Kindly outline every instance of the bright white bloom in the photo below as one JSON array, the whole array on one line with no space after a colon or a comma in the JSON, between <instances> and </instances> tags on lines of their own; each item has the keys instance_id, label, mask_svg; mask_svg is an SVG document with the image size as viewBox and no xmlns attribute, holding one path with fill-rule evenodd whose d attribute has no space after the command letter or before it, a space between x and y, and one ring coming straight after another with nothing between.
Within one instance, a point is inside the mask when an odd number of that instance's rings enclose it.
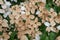
<instances>
[{"instance_id":1,"label":"bright white bloom","mask_svg":"<svg viewBox=\"0 0 60 40\"><path fill-rule=\"evenodd\" d=\"M40 12L39 9L36 13L37 14L41 13Z\"/></svg>"},{"instance_id":2,"label":"bright white bloom","mask_svg":"<svg viewBox=\"0 0 60 40\"><path fill-rule=\"evenodd\" d=\"M13 0L16 2L17 2L17 0Z\"/></svg>"},{"instance_id":3,"label":"bright white bloom","mask_svg":"<svg viewBox=\"0 0 60 40\"><path fill-rule=\"evenodd\" d=\"M10 7L11 3L5 0L4 0L5 4L9 7Z\"/></svg>"},{"instance_id":4,"label":"bright white bloom","mask_svg":"<svg viewBox=\"0 0 60 40\"><path fill-rule=\"evenodd\" d=\"M1 9L0 8L0 13L5 13L5 10Z\"/></svg>"},{"instance_id":5,"label":"bright white bloom","mask_svg":"<svg viewBox=\"0 0 60 40\"><path fill-rule=\"evenodd\" d=\"M9 2L4 3L8 6L10 6L12 4Z\"/></svg>"},{"instance_id":6,"label":"bright white bloom","mask_svg":"<svg viewBox=\"0 0 60 40\"><path fill-rule=\"evenodd\" d=\"M5 5L1 5L2 8L5 9L8 7L4 4Z\"/></svg>"},{"instance_id":7,"label":"bright white bloom","mask_svg":"<svg viewBox=\"0 0 60 40\"><path fill-rule=\"evenodd\" d=\"M21 10L23 11L27 9L23 6L21 6Z\"/></svg>"},{"instance_id":8,"label":"bright white bloom","mask_svg":"<svg viewBox=\"0 0 60 40\"><path fill-rule=\"evenodd\" d=\"M50 23L48 22L44 22L44 25L49 27L50 25Z\"/></svg>"},{"instance_id":9,"label":"bright white bloom","mask_svg":"<svg viewBox=\"0 0 60 40\"><path fill-rule=\"evenodd\" d=\"M25 3L21 2L20 5L23 5Z\"/></svg>"},{"instance_id":10,"label":"bright white bloom","mask_svg":"<svg viewBox=\"0 0 60 40\"><path fill-rule=\"evenodd\" d=\"M43 3L46 3L46 0L42 0Z\"/></svg>"},{"instance_id":11,"label":"bright white bloom","mask_svg":"<svg viewBox=\"0 0 60 40\"><path fill-rule=\"evenodd\" d=\"M60 25L56 27L58 28L56 29L60 30Z\"/></svg>"},{"instance_id":12,"label":"bright white bloom","mask_svg":"<svg viewBox=\"0 0 60 40\"><path fill-rule=\"evenodd\" d=\"M6 2L6 0L3 1Z\"/></svg>"},{"instance_id":13,"label":"bright white bloom","mask_svg":"<svg viewBox=\"0 0 60 40\"><path fill-rule=\"evenodd\" d=\"M23 11L21 11L21 14L25 14L25 12Z\"/></svg>"},{"instance_id":14,"label":"bright white bloom","mask_svg":"<svg viewBox=\"0 0 60 40\"><path fill-rule=\"evenodd\" d=\"M10 0L16 2L18 1L16 0Z\"/></svg>"},{"instance_id":15,"label":"bright white bloom","mask_svg":"<svg viewBox=\"0 0 60 40\"><path fill-rule=\"evenodd\" d=\"M40 38L39 34L36 34L35 40L40 40Z\"/></svg>"},{"instance_id":16,"label":"bright white bloom","mask_svg":"<svg viewBox=\"0 0 60 40\"><path fill-rule=\"evenodd\" d=\"M11 12L9 11L5 13L3 14L5 15L3 15L5 19Z\"/></svg>"}]
</instances>

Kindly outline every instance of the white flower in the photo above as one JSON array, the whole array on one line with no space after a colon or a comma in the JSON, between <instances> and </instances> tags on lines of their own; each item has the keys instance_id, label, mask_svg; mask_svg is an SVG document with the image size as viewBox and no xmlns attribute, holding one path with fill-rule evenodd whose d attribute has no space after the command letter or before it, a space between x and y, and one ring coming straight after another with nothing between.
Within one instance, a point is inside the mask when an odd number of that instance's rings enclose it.
<instances>
[{"instance_id":1,"label":"white flower","mask_svg":"<svg viewBox=\"0 0 60 40\"><path fill-rule=\"evenodd\" d=\"M2 15L4 16L5 19L7 16L7 14Z\"/></svg>"},{"instance_id":2,"label":"white flower","mask_svg":"<svg viewBox=\"0 0 60 40\"><path fill-rule=\"evenodd\" d=\"M27 9L23 6L21 6L21 10L23 11Z\"/></svg>"},{"instance_id":3,"label":"white flower","mask_svg":"<svg viewBox=\"0 0 60 40\"><path fill-rule=\"evenodd\" d=\"M10 0L16 2L18 1L16 0Z\"/></svg>"},{"instance_id":4,"label":"white flower","mask_svg":"<svg viewBox=\"0 0 60 40\"><path fill-rule=\"evenodd\" d=\"M10 7L11 3L5 0L4 0L5 4L9 7Z\"/></svg>"},{"instance_id":5,"label":"white flower","mask_svg":"<svg viewBox=\"0 0 60 40\"><path fill-rule=\"evenodd\" d=\"M0 13L5 13L5 10L1 9L0 8Z\"/></svg>"},{"instance_id":6,"label":"white flower","mask_svg":"<svg viewBox=\"0 0 60 40\"><path fill-rule=\"evenodd\" d=\"M23 5L25 3L21 2L20 5Z\"/></svg>"},{"instance_id":7,"label":"white flower","mask_svg":"<svg viewBox=\"0 0 60 40\"><path fill-rule=\"evenodd\" d=\"M43 3L46 3L46 0L42 0Z\"/></svg>"},{"instance_id":8,"label":"white flower","mask_svg":"<svg viewBox=\"0 0 60 40\"><path fill-rule=\"evenodd\" d=\"M9 6L12 4L10 2L6 2L6 5Z\"/></svg>"},{"instance_id":9,"label":"white flower","mask_svg":"<svg viewBox=\"0 0 60 40\"><path fill-rule=\"evenodd\" d=\"M6 2L6 0L3 1Z\"/></svg>"},{"instance_id":10,"label":"white flower","mask_svg":"<svg viewBox=\"0 0 60 40\"><path fill-rule=\"evenodd\" d=\"M25 14L25 12L23 11L21 11L21 14Z\"/></svg>"},{"instance_id":11,"label":"white flower","mask_svg":"<svg viewBox=\"0 0 60 40\"><path fill-rule=\"evenodd\" d=\"M36 34L35 39L36 40L40 40L40 38L39 34Z\"/></svg>"},{"instance_id":12,"label":"white flower","mask_svg":"<svg viewBox=\"0 0 60 40\"><path fill-rule=\"evenodd\" d=\"M9 11L5 13L3 14L5 15L3 15L5 19L11 12Z\"/></svg>"},{"instance_id":13,"label":"white flower","mask_svg":"<svg viewBox=\"0 0 60 40\"><path fill-rule=\"evenodd\" d=\"M4 4L0 6L4 9L5 9L8 7Z\"/></svg>"},{"instance_id":14,"label":"white flower","mask_svg":"<svg viewBox=\"0 0 60 40\"><path fill-rule=\"evenodd\" d=\"M40 12L39 9L36 13L37 14L41 13Z\"/></svg>"},{"instance_id":15,"label":"white flower","mask_svg":"<svg viewBox=\"0 0 60 40\"><path fill-rule=\"evenodd\" d=\"M56 27L58 28L56 29L60 30L60 25Z\"/></svg>"},{"instance_id":16,"label":"white flower","mask_svg":"<svg viewBox=\"0 0 60 40\"><path fill-rule=\"evenodd\" d=\"M50 23L48 22L44 22L44 25L49 27L50 25Z\"/></svg>"}]
</instances>

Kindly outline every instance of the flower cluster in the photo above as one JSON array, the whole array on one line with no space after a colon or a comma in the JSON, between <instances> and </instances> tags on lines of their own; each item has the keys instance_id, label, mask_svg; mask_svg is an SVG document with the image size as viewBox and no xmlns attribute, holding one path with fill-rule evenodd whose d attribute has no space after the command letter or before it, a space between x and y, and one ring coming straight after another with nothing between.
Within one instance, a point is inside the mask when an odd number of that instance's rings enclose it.
<instances>
[{"instance_id":1,"label":"flower cluster","mask_svg":"<svg viewBox=\"0 0 60 40\"><path fill-rule=\"evenodd\" d=\"M47 28L46 29L45 28L46 32L50 33L51 31L57 33L58 33L60 29L60 12L58 16L57 12L55 12L53 8L52 9L51 7L49 12L45 7L46 3L46 0L31 0L23 2L22 2L18 5L19 4L11 5L13 4L6 0L0 0L0 6L1 4L0 8L1 6L0 11L0 31L1 35L0 36L0 40L19 40L18 39L21 40L28 40L27 36L25 35L27 35L31 36L30 40L40 40L40 35L43 35L43 32L40 30L43 30L39 28L42 27L43 23L45 26L43 26ZM17 3L18 0L10 0L12 1L16 3ZM59 36L55 39L58 40L60 39L60 36ZM58 1L59 3L56 2L58 6L60 2L60 1ZM18 38L16 39L15 36L16 36ZM57 25L58 23L59 25ZM43 27L43 29L44 29L44 28Z\"/></svg>"}]
</instances>

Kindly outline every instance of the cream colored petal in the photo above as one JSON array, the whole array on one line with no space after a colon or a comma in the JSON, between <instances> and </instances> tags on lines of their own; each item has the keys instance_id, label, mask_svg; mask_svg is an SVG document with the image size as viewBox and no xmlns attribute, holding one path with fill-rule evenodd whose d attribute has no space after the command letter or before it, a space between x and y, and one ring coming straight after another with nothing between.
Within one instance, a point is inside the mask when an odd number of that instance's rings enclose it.
<instances>
[{"instance_id":1,"label":"cream colored petal","mask_svg":"<svg viewBox=\"0 0 60 40\"><path fill-rule=\"evenodd\" d=\"M9 39L10 37L7 33L3 33L3 35L1 35L5 38L3 39Z\"/></svg>"},{"instance_id":2,"label":"cream colored petal","mask_svg":"<svg viewBox=\"0 0 60 40\"><path fill-rule=\"evenodd\" d=\"M28 39L24 34L22 37L21 35L21 40L28 40Z\"/></svg>"},{"instance_id":3,"label":"cream colored petal","mask_svg":"<svg viewBox=\"0 0 60 40\"><path fill-rule=\"evenodd\" d=\"M54 19L56 23L60 23L60 18L57 17Z\"/></svg>"},{"instance_id":4,"label":"cream colored petal","mask_svg":"<svg viewBox=\"0 0 60 40\"><path fill-rule=\"evenodd\" d=\"M57 24L53 21L50 22L51 26L55 26Z\"/></svg>"},{"instance_id":5,"label":"cream colored petal","mask_svg":"<svg viewBox=\"0 0 60 40\"><path fill-rule=\"evenodd\" d=\"M18 20L20 16L20 14L17 14L15 17L16 20Z\"/></svg>"},{"instance_id":6,"label":"cream colored petal","mask_svg":"<svg viewBox=\"0 0 60 40\"><path fill-rule=\"evenodd\" d=\"M30 12L26 11L26 15L30 15Z\"/></svg>"},{"instance_id":7,"label":"cream colored petal","mask_svg":"<svg viewBox=\"0 0 60 40\"><path fill-rule=\"evenodd\" d=\"M58 32L57 31L55 27L50 27L50 30L54 32Z\"/></svg>"},{"instance_id":8,"label":"cream colored petal","mask_svg":"<svg viewBox=\"0 0 60 40\"><path fill-rule=\"evenodd\" d=\"M38 27L35 23L33 26L34 28L38 28Z\"/></svg>"},{"instance_id":9,"label":"cream colored petal","mask_svg":"<svg viewBox=\"0 0 60 40\"><path fill-rule=\"evenodd\" d=\"M38 18L36 17L34 21L35 23L38 22Z\"/></svg>"},{"instance_id":10,"label":"cream colored petal","mask_svg":"<svg viewBox=\"0 0 60 40\"><path fill-rule=\"evenodd\" d=\"M28 19L26 18L28 17L24 14L20 16L22 17L21 18L24 20Z\"/></svg>"},{"instance_id":11,"label":"cream colored petal","mask_svg":"<svg viewBox=\"0 0 60 40\"><path fill-rule=\"evenodd\" d=\"M54 9L52 8L51 7L50 12L54 12Z\"/></svg>"},{"instance_id":12,"label":"cream colored petal","mask_svg":"<svg viewBox=\"0 0 60 40\"><path fill-rule=\"evenodd\" d=\"M14 20L10 20L10 23L13 24L14 24Z\"/></svg>"},{"instance_id":13,"label":"cream colored petal","mask_svg":"<svg viewBox=\"0 0 60 40\"><path fill-rule=\"evenodd\" d=\"M48 28L47 26L46 31L50 32L51 31L49 26Z\"/></svg>"},{"instance_id":14,"label":"cream colored petal","mask_svg":"<svg viewBox=\"0 0 60 40\"><path fill-rule=\"evenodd\" d=\"M34 14L35 13L35 9L33 9L35 8L31 9L31 13Z\"/></svg>"},{"instance_id":15,"label":"cream colored petal","mask_svg":"<svg viewBox=\"0 0 60 40\"><path fill-rule=\"evenodd\" d=\"M10 14L9 17L10 19L14 19L14 15Z\"/></svg>"},{"instance_id":16,"label":"cream colored petal","mask_svg":"<svg viewBox=\"0 0 60 40\"><path fill-rule=\"evenodd\" d=\"M4 19L2 25L4 27L8 27L8 22L7 24L8 21Z\"/></svg>"},{"instance_id":17,"label":"cream colored petal","mask_svg":"<svg viewBox=\"0 0 60 40\"><path fill-rule=\"evenodd\" d=\"M36 17L34 15L30 15L29 17L30 19L34 19Z\"/></svg>"},{"instance_id":18,"label":"cream colored petal","mask_svg":"<svg viewBox=\"0 0 60 40\"><path fill-rule=\"evenodd\" d=\"M0 0L0 4L4 4L3 1L4 0Z\"/></svg>"},{"instance_id":19,"label":"cream colored petal","mask_svg":"<svg viewBox=\"0 0 60 40\"><path fill-rule=\"evenodd\" d=\"M56 39L56 40L60 40L60 36L59 35Z\"/></svg>"},{"instance_id":20,"label":"cream colored petal","mask_svg":"<svg viewBox=\"0 0 60 40\"><path fill-rule=\"evenodd\" d=\"M39 26L41 26L41 23L39 22L35 23Z\"/></svg>"},{"instance_id":21,"label":"cream colored petal","mask_svg":"<svg viewBox=\"0 0 60 40\"><path fill-rule=\"evenodd\" d=\"M0 24L2 24L2 20L0 20Z\"/></svg>"},{"instance_id":22,"label":"cream colored petal","mask_svg":"<svg viewBox=\"0 0 60 40\"><path fill-rule=\"evenodd\" d=\"M3 30L1 26L0 27L0 32L2 32L2 30Z\"/></svg>"}]
</instances>

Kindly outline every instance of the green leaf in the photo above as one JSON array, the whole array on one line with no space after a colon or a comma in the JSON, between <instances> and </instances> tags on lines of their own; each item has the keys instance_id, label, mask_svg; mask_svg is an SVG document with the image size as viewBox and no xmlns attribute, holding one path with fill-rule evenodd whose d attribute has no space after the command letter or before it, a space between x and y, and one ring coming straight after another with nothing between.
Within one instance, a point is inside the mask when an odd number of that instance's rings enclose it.
<instances>
[{"instance_id":1,"label":"green leaf","mask_svg":"<svg viewBox=\"0 0 60 40\"><path fill-rule=\"evenodd\" d=\"M54 8L54 9L58 14L60 11L60 7L59 7L55 5Z\"/></svg>"},{"instance_id":2,"label":"green leaf","mask_svg":"<svg viewBox=\"0 0 60 40\"><path fill-rule=\"evenodd\" d=\"M47 35L45 40L49 40L49 37Z\"/></svg>"},{"instance_id":3,"label":"green leaf","mask_svg":"<svg viewBox=\"0 0 60 40\"><path fill-rule=\"evenodd\" d=\"M15 24L11 24L9 25L10 29L11 30L8 30L13 32L15 28Z\"/></svg>"},{"instance_id":4,"label":"green leaf","mask_svg":"<svg viewBox=\"0 0 60 40\"><path fill-rule=\"evenodd\" d=\"M46 0L46 5L45 6L47 10L51 10L49 9L52 8L57 12L55 13L59 13L60 11L60 6L58 6L52 1L54 0Z\"/></svg>"},{"instance_id":5,"label":"green leaf","mask_svg":"<svg viewBox=\"0 0 60 40\"><path fill-rule=\"evenodd\" d=\"M57 35L57 33L51 32L49 34L49 39L51 40L55 40L55 39Z\"/></svg>"},{"instance_id":6,"label":"green leaf","mask_svg":"<svg viewBox=\"0 0 60 40\"><path fill-rule=\"evenodd\" d=\"M13 31L10 36L10 40L14 40L14 38L17 33L17 31Z\"/></svg>"},{"instance_id":7,"label":"green leaf","mask_svg":"<svg viewBox=\"0 0 60 40\"><path fill-rule=\"evenodd\" d=\"M42 22L42 20L39 16L38 18L38 22Z\"/></svg>"},{"instance_id":8,"label":"green leaf","mask_svg":"<svg viewBox=\"0 0 60 40\"><path fill-rule=\"evenodd\" d=\"M46 9L50 11L50 7L51 8L53 4L53 0L46 0L46 6L45 4Z\"/></svg>"},{"instance_id":9,"label":"green leaf","mask_svg":"<svg viewBox=\"0 0 60 40\"><path fill-rule=\"evenodd\" d=\"M46 0L46 4L50 3L51 5L53 2L53 0Z\"/></svg>"},{"instance_id":10,"label":"green leaf","mask_svg":"<svg viewBox=\"0 0 60 40\"><path fill-rule=\"evenodd\" d=\"M4 34L2 33L4 32L0 32L0 35Z\"/></svg>"},{"instance_id":11,"label":"green leaf","mask_svg":"<svg viewBox=\"0 0 60 40\"><path fill-rule=\"evenodd\" d=\"M41 40L55 40L55 39L57 35L57 33L53 32L48 33L48 32L45 31L40 37L41 37Z\"/></svg>"},{"instance_id":12,"label":"green leaf","mask_svg":"<svg viewBox=\"0 0 60 40\"><path fill-rule=\"evenodd\" d=\"M17 2L18 6L21 2L25 2L27 0L17 0Z\"/></svg>"},{"instance_id":13,"label":"green leaf","mask_svg":"<svg viewBox=\"0 0 60 40\"><path fill-rule=\"evenodd\" d=\"M39 40L49 40L48 33L45 31L40 37L42 38Z\"/></svg>"},{"instance_id":14,"label":"green leaf","mask_svg":"<svg viewBox=\"0 0 60 40\"><path fill-rule=\"evenodd\" d=\"M40 27L39 25L39 29L41 32L45 32L46 31L46 27L43 23Z\"/></svg>"},{"instance_id":15,"label":"green leaf","mask_svg":"<svg viewBox=\"0 0 60 40\"><path fill-rule=\"evenodd\" d=\"M46 4L45 6L48 11L50 11L50 7L51 8L49 4Z\"/></svg>"},{"instance_id":16,"label":"green leaf","mask_svg":"<svg viewBox=\"0 0 60 40\"><path fill-rule=\"evenodd\" d=\"M1 5L0 4L0 9L2 9Z\"/></svg>"}]
</instances>

